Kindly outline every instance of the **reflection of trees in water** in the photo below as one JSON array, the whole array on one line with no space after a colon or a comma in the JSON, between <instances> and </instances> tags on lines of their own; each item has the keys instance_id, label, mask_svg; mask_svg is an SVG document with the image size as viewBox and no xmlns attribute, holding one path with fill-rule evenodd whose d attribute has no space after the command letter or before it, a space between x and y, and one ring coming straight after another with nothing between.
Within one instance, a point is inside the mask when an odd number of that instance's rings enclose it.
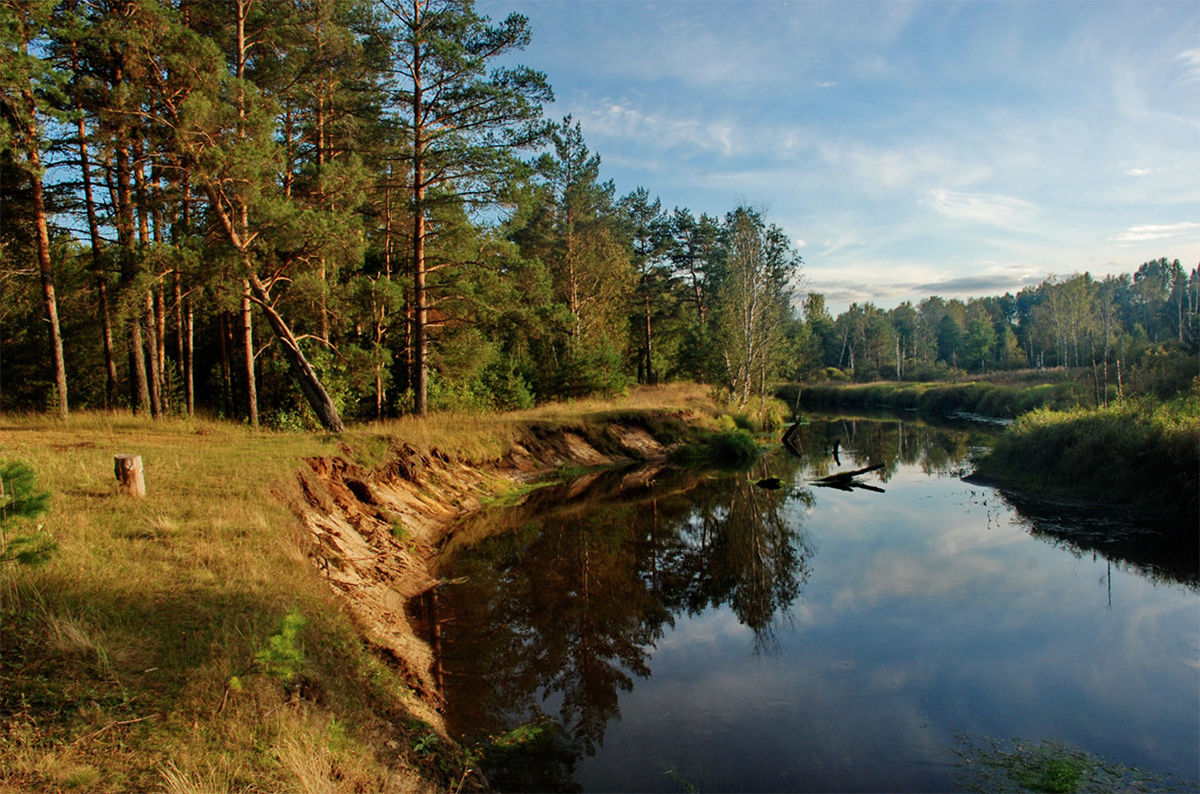
<instances>
[{"instance_id":1,"label":"reflection of trees in water","mask_svg":"<svg viewBox=\"0 0 1200 794\"><path fill-rule=\"evenodd\" d=\"M1131 513L1100 505L1056 501L1000 490L999 495L1016 510L1017 517L1033 536L1078 557L1086 555L1099 556L1156 584L1181 584L1193 591L1200 590L1200 538L1195 527L1172 522L1153 522Z\"/></svg>"},{"instance_id":2,"label":"reflection of trees in water","mask_svg":"<svg viewBox=\"0 0 1200 794\"><path fill-rule=\"evenodd\" d=\"M764 458L750 471L734 475L691 472L656 473L648 483L621 471L591 476L590 484L538 490L520 507L480 514L459 536L487 536L444 566L443 575L459 583L426 600L431 612L423 617L442 626L441 659L452 724L468 726L476 736L498 733L554 710L580 753L594 754L609 721L620 716L619 693L631 690L636 678L650 676L649 655L676 616L727 606L752 633L754 652L770 651L810 573L813 547L796 519L815 502L811 490L793 484L859 461L883 462L886 480L900 463L921 465L926 471L949 471L966 457L967 432L939 430L917 422L844 420L804 425L793 438L800 457L779 451ZM778 491L761 488L754 483L770 475L788 484Z\"/></svg>"},{"instance_id":3,"label":"reflection of trees in water","mask_svg":"<svg viewBox=\"0 0 1200 794\"><path fill-rule=\"evenodd\" d=\"M706 489L693 504L693 513L678 533L680 571L687 576L686 585L666 594L673 612L683 609L694 616L709 607L728 605L742 624L752 630L756 652L775 647L775 627L789 616L788 610L799 595L810 572L811 545L804 533L788 526L782 506L790 499L811 506L813 497L808 490L778 491L756 487L755 481L766 474L766 469L721 480L718 487Z\"/></svg>"},{"instance_id":4,"label":"reflection of trees in water","mask_svg":"<svg viewBox=\"0 0 1200 794\"><path fill-rule=\"evenodd\" d=\"M619 692L631 690L635 677L649 677L648 656L676 615L727 604L753 633L756 651L772 646L776 626L800 592L808 575L811 550L800 528L785 521L784 507L790 500L810 501L808 491L768 491L753 485L761 473L709 477L695 472L663 475L648 485L633 487L619 473L599 480L585 493L568 499L569 489L544 489L522 507L476 517L476 521L502 521L507 527L460 556L442 572L461 583L441 590L427 619L442 625L442 660L453 722L483 734L499 732L541 714L545 703L557 700L560 718L581 751L591 755L602 741L607 722L620 716Z\"/></svg>"},{"instance_id":5,"label":"reflection of trees in water","mask_svg":"<svg viewBox=\"0 0 1200 794\"><path fill-rule=\"evenodd\" d=\"M890 480L900 465L917 466L928 475L959 475L968 456L976 430L932 426L919 419L859 419L846 417L827 420L816 419L800 427L792 437L796 452L811 466L810 475L814 478L825 477L841 469L870 464L884 464L879 476L884 482Z\"/></svg>"}]
</instances>

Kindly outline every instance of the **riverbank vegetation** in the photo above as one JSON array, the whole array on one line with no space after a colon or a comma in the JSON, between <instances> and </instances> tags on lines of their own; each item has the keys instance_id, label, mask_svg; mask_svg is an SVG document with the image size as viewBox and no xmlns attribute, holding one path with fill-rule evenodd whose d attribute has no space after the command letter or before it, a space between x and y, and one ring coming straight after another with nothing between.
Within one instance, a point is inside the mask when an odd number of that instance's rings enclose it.
<instances>
[{"instance_id":1,"label":"riverbank vegetation","mask_svg":"<svg viewBox=\"0 0 1200 794\"><path fill-rule=\"evenodd\" d=\"M1013 418L1036 408L1073 408L1085 401L1089 386L1078 381L1034 373L1032 378L1021 378L1022 373L1005 373L999 376L983 376L964 381L914 382L881 381L861 384L849 383L820 383L781 387L780 398L796 401L796 389L800 387L800 400L804 406L828 408L872 407L940 415L967 413L996 418Z\"/></svg>"},{"instance_id":2,"label":"riverbank vegetation","mask_svg":"<svg viewBox=\"0 0 1200 794\"><path fill-rule=\"evenodd\" d=\"M1148 398L1125 401L1096 409L1051 410L1039 408L1020 417L979 463L980 474L1001 478L1006 484L1023 490L1081 496L1112 504L1131 504L1151 513L1180 519L1179 530L1195 534L1195 520L1200 514L1200 393L1195 392L1162 402Z\"/></svg>"}]
</instances>

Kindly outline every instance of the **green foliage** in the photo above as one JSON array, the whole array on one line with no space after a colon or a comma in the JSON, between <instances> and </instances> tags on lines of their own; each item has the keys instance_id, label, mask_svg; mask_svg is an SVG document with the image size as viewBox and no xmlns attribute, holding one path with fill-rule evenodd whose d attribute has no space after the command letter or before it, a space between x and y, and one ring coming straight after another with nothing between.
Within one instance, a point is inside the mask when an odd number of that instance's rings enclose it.
<instances>
[{"instance_id":1,"label":"green foliage","mask_svg":"<svg viewBox=\"0 0 1200 794\"><path fill-rule=\"evenodd\" d=\"M255 655L255 660L266 675L277 680L286 685L292 684L298 677L305 660L304 646L300 633L308 623L297 607L293 606L288 609L283 618L279 632L270 636L266 646L259 649Z\"/></svg>"},{"instance_id":2,"label":"green foliage","mask_svg":"<svg viewBox=\"0 0 1200 794\"><path fill-rule=\"evenodd\" d=\"M478 749L481 762L488 774L489 782L499 790L514 791L568 791L574 788L573 774L578 761L578 752L561 726L551 718L541 717L504 733L492 737Z\"/></svg>"},{"instance_id":3,"label":"green foliage","mask_svg":"<svg viewBox=\"0 0 1200 794\"><path fill-rule=\"evenodd\" d=\"M935 383L925 382L900 383L890 382L851 385L809 384L802 389L801 398L803 405L841 407L887 407L904 410L914 410L940 415L961 412L1001 418L1014 418L1028 411L1042 407L1069 409L1088 403L1091 396L1087 385L1079 382L1058 380L1030 385L1013 384L985 381ZM780 397L794 396L794 389L780 391Z\"/></svg>"},{"instance_id":4,"label":"green foliage","mask_svg":"<svg viewBox=\"0 0 1200 794\"><path fill-rule=\"evenodd\" d=\"M57 547L57 542L42 531L40 525L33 531L10 535L9 531L20 523L35 520L47 511L51 496L49 492L38 490L35 471L24 461L9 461L0 463L0 563L15 562L21 565L36 566L46 562Z\"/></svg>"}]
</instances>

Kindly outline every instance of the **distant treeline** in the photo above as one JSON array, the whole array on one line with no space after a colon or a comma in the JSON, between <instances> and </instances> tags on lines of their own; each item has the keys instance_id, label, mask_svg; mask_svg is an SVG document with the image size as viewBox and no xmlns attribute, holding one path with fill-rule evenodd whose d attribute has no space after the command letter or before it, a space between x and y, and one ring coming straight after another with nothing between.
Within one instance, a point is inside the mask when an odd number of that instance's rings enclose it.
<instances>
[{"instance_id":1,"label":"distant treeline","mask_svg":"<svg viewBox=\"0 0 1200 794\"><path fill-rule=\"evenodd\" d=\"M2 410L126 407L158 417L201 410L257 425L341 427L343 422L446 408L484 410L621 390L630 384L687 378L713 383L741 405L780 379L915 377L952 371L1040 366L1093 367L1119 386L1134 363L1165 343L1196 350L1199 276L1165 260L1145 264L1131 277L1096 282L1085 275L1007 296L959 302L935 298L887 311L857 304L834 320L816 293L797 306L801 260L783 232L752 207L737 207L720 217L664 208L644 187L620 196L570 116L555 124L542 115L553 94L546 75L507 63L531 38L527 20L515 14L497 23L478 15L469 0L403 4L364 0L39 0L0 3L0 205Z\"/></svg>"},{"instance_id":2,"label":"distant treeline","mask_svg":"<svg viewBox=\"0 0 1200 794\"><path fill-rule=\"evenodd\" d=\"M1110 391L1121 396L1131 386L1135 393L1151 392L1166 397L1189 385L1200 371L1200 267L1187 272L1179 261L1163 258L1142 264L1133 274L1110 275L1099 281L1086 272L1065 278L1049 277L1038 286L997 297L946 300L936 296L884 311L870 304L854 304L835 319L830 317L819 294L808 294L803 305L809 336L802 358L802 373L809 380L937 380L953 373L985 373L1009 370L1061 368L1065 379L1078 369L1096 386L1100 403Z\"/></svg>"}]
</instances>

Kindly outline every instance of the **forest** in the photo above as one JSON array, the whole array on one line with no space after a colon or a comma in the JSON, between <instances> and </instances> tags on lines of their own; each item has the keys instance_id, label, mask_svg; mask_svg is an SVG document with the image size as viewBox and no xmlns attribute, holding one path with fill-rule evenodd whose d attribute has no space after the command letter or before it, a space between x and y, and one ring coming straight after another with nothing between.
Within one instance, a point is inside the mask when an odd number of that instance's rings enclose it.
<instances>
[{"instance_id":1,"label":"forest","mask_svg":"<svg viewBox=\"0 0 1200 794\"><path fill-rule=\"evenodd\" d=\"M518 13L493 22L465 0L1 0L0 5L0 267L3 410L127 409L154 417L203 413L259 427L343 429L344 423L442 410L506 410L674 380L710 383L739 407L784 380L913 380L1028 368L1088 371L1100 403L1130 387L1167 396L1192 382L1200 339L1200 271L1164 257L1102 280L1079 272L1007 295L959 300L934 296L885 311L867 302L832 317L821 294L805 289L800 254L762 209L742 204L719 216L664 206L645 186L623 193L606 180L577 120L545 117L553 92L547 75L512 64L533 33Z\"/></svg>"}]
</instances>

